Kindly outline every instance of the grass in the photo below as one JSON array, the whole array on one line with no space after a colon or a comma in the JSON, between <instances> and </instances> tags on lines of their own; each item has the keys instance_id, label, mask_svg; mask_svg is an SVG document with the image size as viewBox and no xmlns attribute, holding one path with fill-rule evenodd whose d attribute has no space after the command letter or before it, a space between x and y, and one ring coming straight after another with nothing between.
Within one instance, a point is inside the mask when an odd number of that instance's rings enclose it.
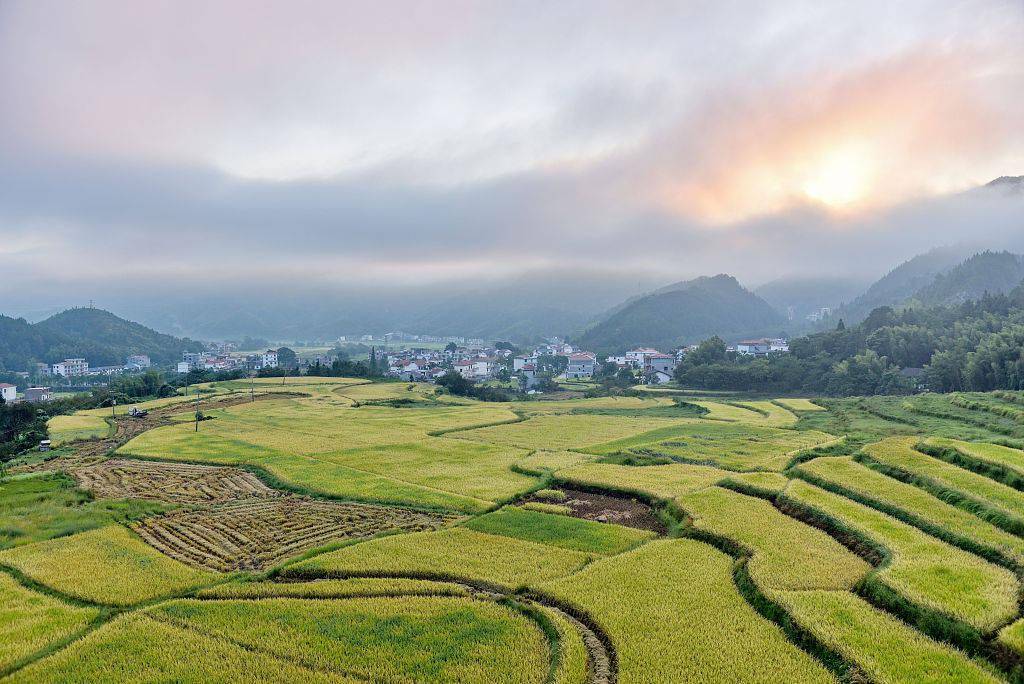
<instances>
[{"instance_id":1,"label":"grass","mask_svg":"<svg viewBox=\"0 0 1024 684\"><path fill-rule=\"evenodd\" d=\"M726 471L706 466L677 463L639 467L606 463L588 463L556 472L558 479L575 484L638 494L663 500L671 500L678 496L712 485L730 474Z\"/></svg>"},{"instance_id":2,"label":"grass","mask_svg":"<svg viewBox=\"0 0 1024 684\"><path fill-rule=\"evenodd\" d=\"M572 510L569 506L557 504L547 503L534 501L530 501L519 505L523 509L556 515L572 515Z\"/></svg>"},{"instance_id":3,"label":"grass","mask_svg":"<svg viewBox=\"0 0 1024 684\"><path fill-rule=\"evenodd\" d=\"M803 412L809 412L825 411L826 409L808 399L802 398L783 398L775 400L774 403L778 404L792 411Z\"/></svg>"},{"instance_id":4,"label":"grass","mask_svg":"<svg viewBox=\"0 0 1024 684\"><path fill-rule=\"evenodd\" d=\"M558 450L589 447L613 440L650 431L673 424L672 419L660 418L641 418L615 415L611 416L582 414L563 415L539 415L523 422L476 429L457 433L456 437L528 449Z\"/></svg>"},{"instance_id":5,"label":"grass","mask_svg":"<svg viewBox=\"0 0 1024 684\"><path fill-rule=\"evenodd\" d=\"M733 404L703 400L686 400L692 404L704 408L707 412L704 417L709 419L754 424L764 424L766 416L751 408Z\"/></svg>"},{"instance_id":6,"label":"grass","mask_svg":"<svg viewBox=\"0 0 1024 684\"><path fill-rule=\"evenodd\" d=\"M694 518L693 525L696 529L731 539L753 552L747 567L751 577L761 589L851 589L872 569L868 564L822 531L787 516L775 508L770 502L717 487L712 487L679 497L676 501Z\"/></svg>"},{"instance_id":7,"label":"grass","mask_svg":"<svg viewBox=\"0 0 1024 684\"><path fill-rule=\"evenodd\" d=\"M774 682L827 682L836 680L824 666L786 640L782 630L756 613L739 594L732 580L732 559L702 542L691 540L656 540L628 553L595 562L576 575L541 585L541 591L576 606L593 618L616 645L620 682L764 682L768 672Z\"/></svg>"},{"instance_id":8,"label":"grass","mask_svg":"<svg viewBox=\"0 0 1024 684\"><path fill-rule=\"evenodd\" d=\"M909 682L925 684L944 684L948 682L979 683L994 683L1002 680L955 649L932 640L890 615L875 608L862 599L848 592L815 590L811 591L784 591L770 592L770 596L785 608L795 621L829 647L839 652L867 675L870 681L886 684Z\"/></svg>"},{"instance_id":9,"label":"grass","mask_svg":"<svg viewBox=\"0 0 1024 684\"><path fill-rule=\"evenodd\" d=\"M572 573L590 561L592 555L532 542L458 528L436 532L428 532L386 537L346 547L336 551L312 558L287 568L284 575L299 578L397 575L437 579L466 579L497 586L516 588L531 582L539 582Z\"/></svg>"},{"instance_id":10,"label":"grass","mask_svg":"<svg viewBox=\"0 0 1024 684\"><path fill-rule=\"evenodd\" d=\"M522 471L528 472L539 473L546 471L555 471L595 460L596 456L570 451L535 451L524 457L517 462L516 467Z\"/></svg>"},{"instance_id":11,"label":"grass","mask_svg":"<svg viewBox=\"0 0 1024 684\"><path fill-rule=\"evenodd\" d=\"M939 450L952 449L967 460L969 465L988 471L994 471L995 477L1018 489L1024 488L1024 451L1006 446L997 444L972 442L942 438L926 439L924 444L929 447L933 447Z\"/></svg>"},{"instance_id":12,"label":"grass","mask_svg":"<svg viewBox=\"0 0 1024 684\"><path fill-rule=\"evenodd\" d=\"M781 427L792 426L797 422L798 418L792 411L771 401L745 401L736 403L739 405L751 409L762 415L764 424Z\"/></svg>"},{"instance_id":13,"label":"grass","mask_svg":"<svg viewBox=\"0 0 1024 684\"><path fill-rule=\"evenodd\" d=\"M203 423L198 434L191 425L171 425L144 433L121 448L119 452L137 457L241 465L260 470L289 487L334 497L473 512L483 511L537 485L536 479L510 469L528 453L515 448L430 436L447 430L515 419L515 415L503 407L453 406L407 409L371 406L357 408L331 403L316 403L315 398L245 404L213 412L216 418Z\"/></svg>"},{"instance_id":14,"label":"grass","mask_svg":"<svg viewBox=\"0 0 1024 684\"><path fill-rule=\"evenodd\" d=\"M683 462L700 463L735 470L784 470L795 452L824 445L834 441L836 437L817 431L800 431L758 427L733 423L703 421L679 426L661 432L655 441L641 442L639 437L627 444L622 441L596 449L604 453L625 449L629 453L667 456Z\"/></svg>"},{"instance_id":15,"label":"grass","mask_svg":"<svg viewBox=\"0 0 1024 684\"><path fill-rule=\"evenodd\" d=\"M611 555L624 552L654 537L654 533L631 528L513 507L507 507L469 521L464 526L475 531L525 540L573 550L604 555Z\"/></svg>"},{"instance_id":16,"label":"grass","mask_svg":"<svg viewBox=\"0 0 1024 684\"><path fill-rule=\"evenodd\" d=\"M5 638L0 639L0 676L7 669L38 651L67 639L83 629L99 615L99 609L73 606L54 598L25 588L7 574L0 573L0 620Z\"/></svg>"},{"instance_id":17,"label":"grass","mask_svg":"<svg viewBox=\"0 0 1024 684\"><path fill-rule=\"evenodd\" d=\"M890 439L865 447L864 452L870 460L883 466L908 473L919 481L914 484L922 484L934 491L941 492L950 491L971 502L977 507L993 512L997 515L1007 516L1024 529L1024 493L980 475L915 450L916 439Z\"/></svg>"},{"instance_id":18,"label":"grass","mask_svg":"<svg viewBox=\"0 0 1024 684\"><path fill-rule=\"evenodd\" d=\"M69 596L104 605L127 606L185 590L217 579L218 575L193 569L165 556L146 544L130 531L118 524L104 527L66 537L45 541L0 552L0 564L12 567L35 582Z\"/></svg>"},{"instance_id":19,"label":"grass","mask_svg":"<svg viewBox=\"0 0 1024 684\"><path fill-rule=\"evenodd\" d=\"M221 600L179 600L150 609L152 617L291 662L310 669L378 681L458 682L542 684L548 670L549 654L545 636L528 617L502 604L459 597L389 597L355 598L343 601L316 599L270 598L257 601Z\"/></svg>"},{"instance_id":20,"label":"grass","mask_svg":"<svg viewBox=\"0 0 1024 684\"><path fill-rule=\"evenodd\" d=\"M102 416L73 414L75 415L61 415L50 418L47 422L48 435L55 447L75 440L105 437L110 433L110 426Z\"/></svg>"},{"instance_id":21,"label":"grass","mask_svg":"<svg viewBox=\"0 0 1024 684\"><path fill-rule=\"evenodd\" d=\"M299 681L314 684L356 684L359 680L321 672L190 629L164 623L140 613L132 613L115 619L50 657L35 662L11 676L8 681L17 683L58 682L69 684L93 684L97 682L177 682L189 684L203 684L214 681L229 684L273 684L284 681Z\"/></svg>"},{"instance_id":22,"label":"grass","mask_svg":"<svg viewBox=\"0 0 1024 684\"><path fill-rule=\"evenodd\" d=\"M977 553L984 553L985 548L994 550L1019 566L1024 566L1024 540L938 498L917 487L887 476L856 462L850 457L826 457L812 460L800 465L796 471L813 483L855 499L911 523L933 535Z\"/></svg>"},{"instance_id":23,"label":"grass","mask_svg":"<svg viewBox=\"0 0 1024 684\"><path fill-rule=\"evenodd\" d=\"M341 580L318 580L306 582L286 582L258 581L226 583L200 590L196 595L200 598L241 599L282 598L309 598L332 599L359 597L407 595L438 596L468 596L468 590L463 586L451 583L418 579L361 577Z\"/></svg>"},{"instance_id":24,"label":"grass","mask_svg":"<svg viewBox=\"0 0 1024 684\"><path fill-rule=\"evenodd\" d=\"M779 473L771 472L749 472L730 474L719 484L738 491L746 491L770 498L782 492L788 484L789 478Z\"/></svg>"},{"instance_id":25,"label":"grass","mask_svg":"<svg viewBox=\"0 0 1024 684\"><path fill-rule=\"evenodd\" d=\"M1016 615L1020 585L1012 572L943 542L881 512L799 480L794 480L783 494L785 498L820 511L887 551L888 557L877 573L876 578L901 596L915 604L964 622L983 632L995 631Z\"/></svg>"},{"instance_id":26,"label":"grass","mask_svg":"<svg viewBox=\"0 0 1024 684\"><path fill-rule=\"evenodd\" d=\"M533 487L537 483L535 478L513 472L509 467L522 459L526 452L513 448L476 443L457 439L427 437L418 441L363 448L318 455L319 460L367 471L412 484L491 502L501 501Z\"/></svg>"},{"instance_id":27,"label":"grass","mask_svg":"<svg viewBox=\"0 0 1024 684\"><path fill-rule=\"evenodd\" d=\"M556 631L558 648L557 659L557 664L554 674L553 684L586 684L588 680L588 653L581 634L561 613L551 610L546 610L545 615Z\"/></svg>"},{"instance_id":28,"label":"grass","mask_svg":"<svg viewBox=\"0 0 1024 684\"><path fill-rule=\"evenodd\" d=\"M0 549L4 549L77 533L105 525L116 519L134 519L145 514L163 510L160 504L135 500L95 500L86 492L76 489L71 478L61 473L44 473L35 475L23 475L0 480Z\"/></svg>"}]
</instances>

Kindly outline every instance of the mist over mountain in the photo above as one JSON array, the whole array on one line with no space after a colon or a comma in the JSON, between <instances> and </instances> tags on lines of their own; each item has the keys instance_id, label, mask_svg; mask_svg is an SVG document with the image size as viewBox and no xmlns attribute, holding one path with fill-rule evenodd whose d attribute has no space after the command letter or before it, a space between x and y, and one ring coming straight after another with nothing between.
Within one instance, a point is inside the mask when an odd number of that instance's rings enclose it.
<instances>
[{"instance_id":1,"label":"mist over mountain","mask_svg":"<svg viewBox=\"0 0 1024 684\"><path fill-rule=\"evenodd\" d=\"M865 292L837 310L834 315L850 322L858 322L867 316L870 311L881 306L895 306L901 304L934 281L936 276L950 270L970 255L973 250L963 246L947 246L935 248L901 263L871 285Z\"/></svg>"},{"instance_id":2,"label":"mist over mountain","mask_svg":"<svg viewBox=\"0 0 1024 684\"><path fill-rule=\"evenodd\" d=\"M944 306L960 304L964 302L978 299L986 293L993 294L1002 294L1010 292L1024 280L1024 257L1007 252L984 251L973 256L943 273L937 274L932 282L915 293L913 299L925 306Z\"/></svg>"},{"instance_id":3,"label":"mist over mountain","mask_svg":"<svg viewBox=\"0 0 1024 684\"><path fill-rule=\"evenodd\" d=\"M38 362L49 364L67 358L85 357L92 366L121 365L130 354L147 354L155 364L169 364L179 360L184 351L198 351L204 347L201 343L164 334L137 323L123 319L107 311L93 308L80 308L64 311L34 325L24 320L0 315L0 370L29 371L32 364Z\"/></svg>"},{"instance_id":4,"label":"mist over mountain","mask_svg":"<svg viewBox=\"0 0 1024 684\"><path fill-rule=\"evenodd\" d=\"M777 311L789 320L791 312L794 324L804 325L808 315L826 307L834 309L864 292L871 282L862 278L796 277L788 277L774 280L754 289L753 292L767 302Z\"/></svg>"},{"instance_id":5,"label":"mist over mountain","mask_svg":"<svg viewBox=\"0 0 1024 684\"><path fill-rule=\"evenodd\" d=\"M703 277L671 285L653 293L636 299L603 318L576 339L580 346L601 352L614 351L637 346L649 346L668 349L716 335L728 338L757 334L778 333L785 323L784 318L762 299L740 285L734 277L722 274L712 277Z\"/></svg>"}]
</instances>

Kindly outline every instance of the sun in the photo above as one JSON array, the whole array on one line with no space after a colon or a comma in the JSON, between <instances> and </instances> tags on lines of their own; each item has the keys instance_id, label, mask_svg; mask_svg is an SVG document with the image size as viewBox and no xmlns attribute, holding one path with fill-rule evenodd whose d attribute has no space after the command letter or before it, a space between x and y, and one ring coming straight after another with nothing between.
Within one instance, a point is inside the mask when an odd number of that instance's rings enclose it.
<instances>
[{"instance_id":1,"label":"sun","mask_svg":"<svg viewBox=\"0 0 1024 684\"><path fill-rule=\"evenodd\" d=\"M871 166L868 157L860 147L848 146L831 151L823 156L814 166L801 187L807 197L833 208L846 208L865 200L869 187Z\"/></svg>"}]
</instances>

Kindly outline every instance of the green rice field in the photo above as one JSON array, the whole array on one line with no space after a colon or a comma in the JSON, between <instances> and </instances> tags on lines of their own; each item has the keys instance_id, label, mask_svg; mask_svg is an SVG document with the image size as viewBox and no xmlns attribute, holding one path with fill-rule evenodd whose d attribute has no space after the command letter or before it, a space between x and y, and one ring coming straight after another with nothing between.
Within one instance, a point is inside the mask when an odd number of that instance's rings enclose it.
<instances>
[{"instance_id":1,"label":"green rice field","mask_svg":"<svg viewBox=\"0 0 1024 684\"><path fill-rule=\"evenodd\" d=\"M637 390L623 396L491 402L455 397L430 384L299 377L228 381L192 386L189 394L141 403L156 418L142 430L117 430L127 416L96 410L51 419L49 429L60 450L16 458L0 472L0 682L382 682L560 684L1016 682L1024 681L1024 449L1024 430L1013 401L995 394L920 395L907 397L785 398ZM196 396L207 421L189 422Z\"/></svg>"}]
</instances>

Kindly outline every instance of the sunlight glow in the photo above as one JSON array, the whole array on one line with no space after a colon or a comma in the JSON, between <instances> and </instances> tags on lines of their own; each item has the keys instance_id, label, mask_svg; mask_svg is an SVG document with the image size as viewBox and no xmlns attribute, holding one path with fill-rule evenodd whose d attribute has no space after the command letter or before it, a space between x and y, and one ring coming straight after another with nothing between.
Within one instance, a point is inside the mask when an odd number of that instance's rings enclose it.
<instances>
[{"instance_id":1,"label":"sunlight glow","mask_svg":"<svg viewBox=\"0 0 1024 684\"><path fill-rule=\"evenodd\" d=\"M848 207L866 198L868 193L871 173L871 165L867 155L862 148L855 146L847 146L827 153L815 167L810 177L803 183L802 190L807 197L834 208Z\"/></svg>"}]
</instances>

